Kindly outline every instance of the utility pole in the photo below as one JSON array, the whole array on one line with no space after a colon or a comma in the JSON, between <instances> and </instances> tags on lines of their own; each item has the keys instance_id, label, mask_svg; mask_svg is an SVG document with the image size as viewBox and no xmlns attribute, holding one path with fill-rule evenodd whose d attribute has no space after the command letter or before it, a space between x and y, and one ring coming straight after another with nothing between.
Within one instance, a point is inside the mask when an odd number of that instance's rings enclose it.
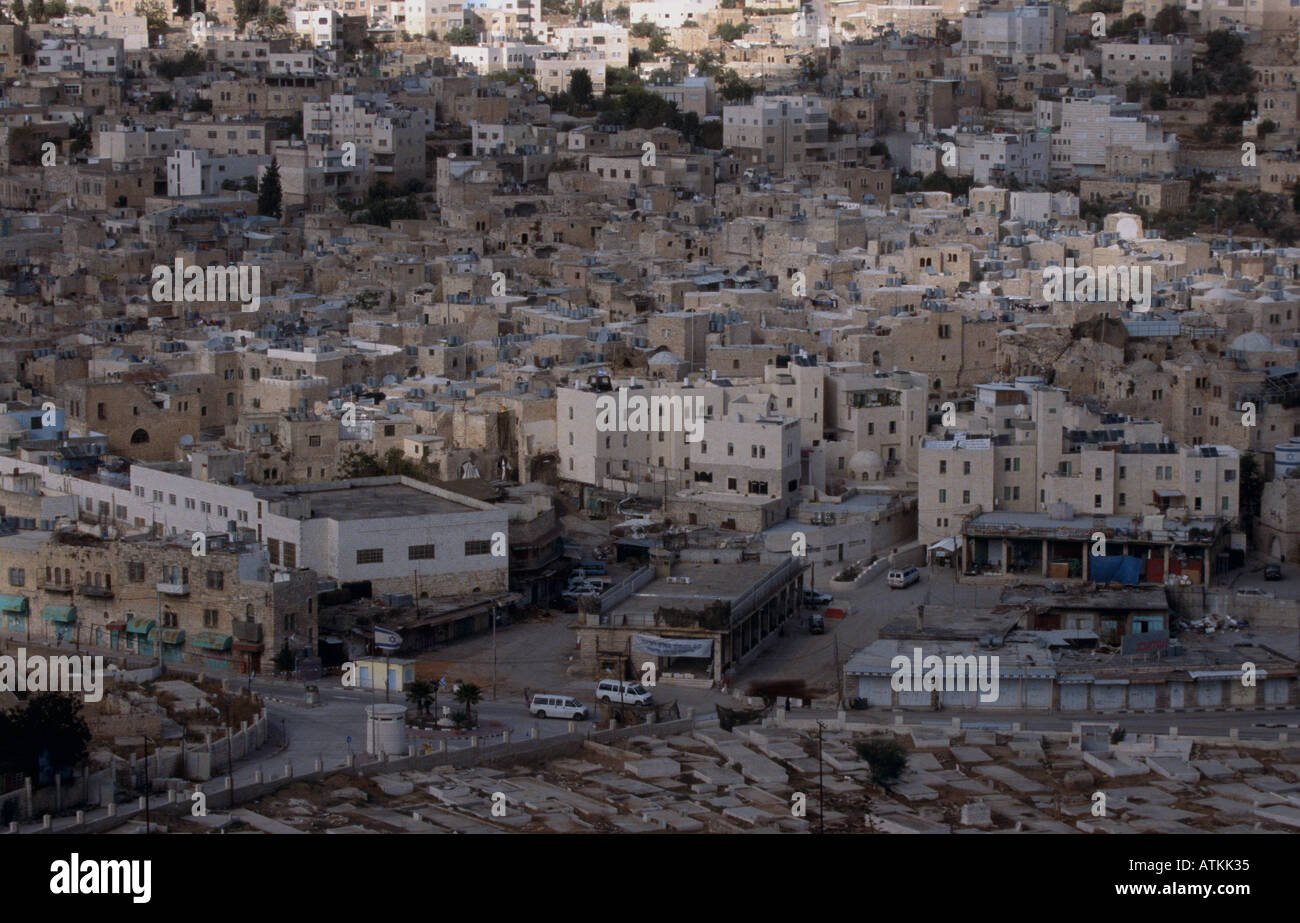
<instances>
[{"instance_id":1,"label":"utility pole","mask_svg":"<svg viewBox=\"0 0 1300 923\"><path fill-rule=\"evenodd\" d=\"M823 772L822 749L823 725L821 721L818 721L818 771L819 793L819 833L824 835L824 785Z\"/></svg>"},{"instance_id":2,"label":"utility pole","mask_svg":"<svg viewBox=\"0 0 1300 923\"><path fill-rule=\"evenodd\" d=\"M491 612L492 624L492 699L495 703L497 699L497 649L496 634L498 606L494 601Z\"/></svg>"},{"instance_id":3,"label":"utility pole","mask_svg":"<svg viewBox=\"0 0 1300 923\"><path fill-rule=\"evenodd\" d=\"M146 830L147 834L151 832L150 811L150 800L151 792L148 761L149 751L148 752L149 737L142 734L144 742L144 756L145 786L146 790L145 797L145 808Z\"/></svg>"}]
</instances>

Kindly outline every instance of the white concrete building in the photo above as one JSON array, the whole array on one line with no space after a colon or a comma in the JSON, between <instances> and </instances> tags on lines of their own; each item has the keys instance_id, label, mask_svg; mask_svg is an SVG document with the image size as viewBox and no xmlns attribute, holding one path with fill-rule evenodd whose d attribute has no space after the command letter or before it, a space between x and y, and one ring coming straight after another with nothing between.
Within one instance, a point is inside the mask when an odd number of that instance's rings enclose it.
<instances>
[{"instance_id":1,"label":"white concrete building","mask_svg":"<svg viewBox=\"0 0 1300 923\"><path fill-rule=\"evenodd\" d=\"M1061 53L1064 49L1066 18L1065 8L1047 0L1026 0L1025 4L1009 10L969 13L962 19L962 54L988 54L999 56Z\"/></svg>"},{"instance_id":2,"label":"white concrete building","mask_svg":"<svg viewBox=\"0 0 1300 923\"><path fill-rule=\"evenodd\" d=\"M262 155L217 156L205 151L182 149L176 151L169 156L166 163L167 193L170 197L209 196L220 194L223 183L228 180L236 182L258 177L262 168L270 163L270 158Z\"/></svg>"},{"instance_id":3,"label":"white concrete building","mask_svg":"<svg viewBox=\"0 0 1300 923\"><path fill-rule=\"evenodd\" d=\"M679 28L688 20L699 22L717 7L717 0L656 0L656 2L631 2L630 7L630 22L634 24L644 22L651 23L664 29Z\"/></svg>"}]
</instances>

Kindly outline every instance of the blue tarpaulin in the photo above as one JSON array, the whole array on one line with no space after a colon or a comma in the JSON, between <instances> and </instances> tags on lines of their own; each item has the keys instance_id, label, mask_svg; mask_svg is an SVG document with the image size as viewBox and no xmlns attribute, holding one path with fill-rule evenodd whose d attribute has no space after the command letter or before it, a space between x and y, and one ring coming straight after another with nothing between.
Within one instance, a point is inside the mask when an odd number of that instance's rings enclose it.
<instances>
[{"instance_id":1,"label":"blue tarpaulin","mask_svg":"<svg viewBox=\"0 0 1300 923\"><path fill-rule=\"evenodd\" d=\"M1139 558L1127 555L1107 556L1090 555L1089 564L1091 581L1098 583L1113 582L1128 585L1135 585L1139 583L1142 571L1142 562Z\"/></svg>"}]
</instances>

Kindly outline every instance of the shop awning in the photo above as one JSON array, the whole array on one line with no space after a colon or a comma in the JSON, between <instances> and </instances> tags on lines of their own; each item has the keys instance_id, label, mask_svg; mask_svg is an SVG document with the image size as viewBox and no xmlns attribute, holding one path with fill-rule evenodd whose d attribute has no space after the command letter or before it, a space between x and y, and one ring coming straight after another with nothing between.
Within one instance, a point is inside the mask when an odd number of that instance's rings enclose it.
<instances>
[{"instance_id":1,"label":"shop awning","mask_svg":"<svg viewBox=\"0 0 1300 923\"><path fill-rule=\"evenodd\" d=\"M217 651L225 651L230 649L232 644L232 636L208 632L203 632L193 636L190 643L193 647Z\"/></svg>"},{"instance_id":2,"label":"shop awning","mask_svg":"<svg viewBox=\"0 0 1300 923\"><path fill-rule=\"evenodd\" d=\"M25 615L29 613L29 603L27 597L23 596L4 595L0 595L0 611Z\"/></svg>"},{"instance_id":3,"label":"shop awning","mask_svg":"<svg viewBox=\"0 0 1300 923\"><path fill-rule=\"evenodd\" d=\"M245 653L261 653L265 646L260 642L250 642L236 641L233 645L233 649L238 652Z\"/></svg>"},{"instance_id":4,"label":"shop awning","mask_svg":"<svg viewBox=\"0 0 1300 923\"><path fill-rule=\"evenodd\" d=\"M127 633L142 634L147 635L154 627L156 620L142 617L133 617L127 620L126 629Z\"/></svg>"},{"instance_id":5,"label":"shop awning","mask_svg":"<svg viewBox=\"0 0 1300 923\"><path fill-rule=\"evenodd\" d=\"M176 645L183 644L185 637L185 631L180 629L164 629L161 634L162 643Z\"/></svg>"},{"instance_id":6,"label":"shop awning","mask_svg":"<svg viewBox=\"0 0 1300 923\"><path fill-rule=\"evenodd\" d=\"M76 606L66 606L46 605L42 611L42 619L49 621L61 623L70 623L75 621L76 617Z\"/></svg>"}]
</instances>

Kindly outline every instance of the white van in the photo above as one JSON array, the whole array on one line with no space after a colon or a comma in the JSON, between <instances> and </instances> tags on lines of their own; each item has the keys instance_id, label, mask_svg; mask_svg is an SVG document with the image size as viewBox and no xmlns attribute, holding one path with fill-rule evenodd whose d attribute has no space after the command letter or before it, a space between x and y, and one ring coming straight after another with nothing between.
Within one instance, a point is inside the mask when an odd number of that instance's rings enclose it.
<instances>
[{"instance_id":1,"label":"white van","mask_svg":"<svg viewBox=\"0 0 1300 923\"><path fill-rule=\"evenodd\" d=\"M889 571L887 575L887 583L890 588L904 588L920 580L921 576L919 570L914 566L909 566L901 569Z\"/></svg>"},{"instance_id":2,"label":"white van","mask_svg":"<svg viewBox=\"0 0 1300 923\"><path fill-rule=\"evenodd\" d=\"M587 716L587 710L585 706L574 698L569 696L549 694L534 694L529 705L529 710L532 715L543 718L557 718L573 720L585 720Z\"/></svg>"},{"instance_id":3,"label":"white van","mask_svg":"<svg viewBox=\"0 0 1300 923\"><path fill-rule=\"evenodd\" d=\"M646 705L651 703L652 697L651 693L639 683L627 681L613 680L602 680L597 685L595 695L597 701L604 701L612 703L636 705Z\"/></svg>"}]
</instances>

